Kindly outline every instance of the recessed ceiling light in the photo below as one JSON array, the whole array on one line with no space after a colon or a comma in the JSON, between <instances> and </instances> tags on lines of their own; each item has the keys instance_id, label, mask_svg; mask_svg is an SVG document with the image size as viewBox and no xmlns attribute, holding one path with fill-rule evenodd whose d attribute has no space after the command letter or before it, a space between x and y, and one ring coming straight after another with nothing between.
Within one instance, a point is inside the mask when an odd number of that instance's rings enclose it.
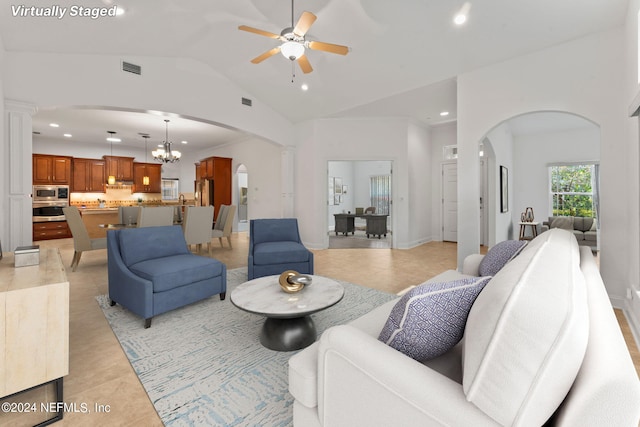
<instances>
[{"instance_id":1,"label":"recessed ceiling light","mask_svg":"<svg viewBox=\"0 0 640 427\"><path fill-rule=\"evenodd\" d=\"M184 140L180 142L183 144L188 144L188 141Z\"/></svg>"},{"instance_id":2,"label":"recessed ceiling light","mask_svg":"<svg viewBox=\"0 0 640 427\"><path fill-rule=\"evenodd\" d=\"M449 112L447 111L442 111L440 114L440 116L444 117L449 115Z\"/></svg>"},{"instance_id":3,"label":"recessed ceiling light","mask_svg":"<svg viewBox=\"0 0 640 427\"><path fill-rule=\"evenodd\" d=\"M58 128L59 126L59 124L55 123L50 123L49 126L51 127Z\"/></svg>"},{"instance_id":4,"label":"recessed ceiling light","mask_svg":"<svg viewBox=\"0 0 640 427\"><path fill-rule=\"evenodd\" d=\"M126 11L122 8L118 6L116 9L116 16L120 16L124 14L125 12Z\"/></svg>"},{"instance_id":5,"label":"recessed ceiling light","mask_svg":"<svg viewBox=\"0 0 640 427\"><path fill-rule=\"evenodd\" d=\"M306 83L301 85L301 89L304 91L307 91L309 88L307 84Z\"/></svg>"},{"instance_id":6,"label":"recessed ceiling light","mask_svg":"<svg viewBox=\"0 0 640 427\"><path fill-rule=\"evenodd\" d=\"M468 14L471 7L471 4L468 2L466 2L457 13L454 17L453 22L457 25L462 25L466 22L468 18Z\"/></svg>"},{"instance_id":7,"label":"recessed ceiling light","mask_svg":"<svg viewBox=\"0 0 640 427\"><path fill-rule=\"evenodd\" d=\"M66 133L65 132L64 137L71 138L72 136L72 134Z\"/></svg>"},{"instance_id":8,"label":"recessed ceiling light","mask_svg":"<svg viewBox=\"0 0 640 427\"><path fill-rule=\"evenodd\" d=\"M165 146L162 144L158 144L157 147L163 148Z\"/></svg>"}]
</instances>

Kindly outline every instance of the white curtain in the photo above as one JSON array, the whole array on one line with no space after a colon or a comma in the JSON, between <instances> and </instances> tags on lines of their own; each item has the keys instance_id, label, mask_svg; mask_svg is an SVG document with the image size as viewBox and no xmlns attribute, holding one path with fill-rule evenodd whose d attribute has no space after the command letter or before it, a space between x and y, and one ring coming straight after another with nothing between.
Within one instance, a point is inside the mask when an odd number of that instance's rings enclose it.
<instances>
[{"instance_id":1,"label":"white curtain","mask_svg":"<svg viewBox=\"0 0 640 427\"><path fill-rule=\"evenodd\" d=\"M391 194L391 175L381 175L379 176L372 176L370 179L370 196L371 206L376 208L375 214L389 214L389 206Z\"/></svg>"}]
</instances>

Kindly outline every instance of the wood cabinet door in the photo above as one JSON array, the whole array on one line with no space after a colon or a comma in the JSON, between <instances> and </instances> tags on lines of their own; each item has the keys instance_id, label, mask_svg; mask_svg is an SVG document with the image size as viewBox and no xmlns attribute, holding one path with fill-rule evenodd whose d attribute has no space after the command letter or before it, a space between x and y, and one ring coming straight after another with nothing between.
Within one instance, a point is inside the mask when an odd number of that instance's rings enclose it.
<instances>
[{"instance_id":1,"label":"wood cabinet door","mask_svg":"<svg viewBox=\"0 0 640 427\"><path fill-rule=\"evenodd\" d=\"M209 179L215 179L215 167L214 158L210 158L206 159L206 175L205 177Z\"/></svg>"},{"instance_id":2,"label":"wood cabinet door","mask_svg":"<svg viewBox=\"0 0 640 427\"><path fill-rule=\"evenodd\" d=\"M71 184L71 165L72 159L69 157L59 157L55 156L57 157L53 157L52 164L52 178L51 182L55 184Z\"/></svg>"},{"instance_id":3,"label":"wood cabinet door","mask_svg":"<svg viewBox=\"0 0 640 427\"><path fill-rule=\"evenodd\" d=\"M134 185L132 191L136 193L141 192L145 192L146 189L143 183L143 178L146 172L146 163L133 163L133 181Z\"/></svg>"},{"instance_id":4,"label":"wood cabinet door","mask_svg":"<svg viewBox=\"0 0 640 427\"><path fill-rule=\"evenodd\" d=\"M117 175L119 179L126 181L131 181L134 179L133 168L133 158L119 158L118 161L118 171L119 175Z\"/></svg>"},{"instance_id":5,"label":"wood cabinet door","mask_svg":"<svg viewBox=\"0 0 640 427\"><path fill-rule=\"evenodd\" d=\"M36 155L34 153L33 157L33 184L47 184L51 183L51 171L52 159L50 156Z\"/></svg>"},{"instance_id":6,"label":"wood cabinet door","mask_svg":"<svg viewBox=\"0 0 640 427\"><path fill-rule=\"evenodd\" d=\"M212 159L214 163L214 174L213 178L214 182L214 207L218 213L221 204L230 205L232 201L231 193L232 181L232 176L231 172L232 164L232 158L213 157Z\"/></svg>"},{"instance_id":7,"label":"wood cabinet door","mask_svg":"<svg viewBox=\"0 0 640 427\"><path fill-rule=\"evenodd\" d=\"M89 190L90 162L89 160L83 159L73 159L72 166L72 179L71 192L84 192Z\"/></svg>"},{"instance_id":8,"label":"wood cabinet door","mask_svg":"<svg viewBox=\"0 0 640 427\"><path fill-rule=\"evenodd\" d=\"M90 163L90 172L88 180L88 187L89 191L96 192L104 192L105 190L104 185L106 181L105 171L106 169L106 162L102 160L92 160Z\"/></svg>"},{"instance_id":9,"label":"wood cabinet door","mask_svg":"<svg viewBox=\"0 0 640 427\"><path fill-rule=\"evenodd\" d=\"M150 179L150 183L147 190L151 193L162 193L161 182L161 172L162 168L160 164L147 164L146 170L148 175Z\"/></svg>"}]
</instances>

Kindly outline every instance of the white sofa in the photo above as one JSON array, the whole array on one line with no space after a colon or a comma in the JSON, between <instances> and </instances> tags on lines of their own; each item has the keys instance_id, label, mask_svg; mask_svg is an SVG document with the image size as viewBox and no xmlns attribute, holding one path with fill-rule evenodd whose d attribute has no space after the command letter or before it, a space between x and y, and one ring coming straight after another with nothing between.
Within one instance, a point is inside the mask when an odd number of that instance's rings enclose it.
<instances>
[{"instance_id":1,"label":"white sofa","mask_svg":"<svg viewBox=\"0 0 640 427\"><path fill-rule=\"evenodd\" d=\"M490 280L471 308L462 341L448 353L424 363L412 359L376 339L397 300L391 301L349 324L329 328L317 342L292 357L289 363L289 388L294 399L294 426L500 426L637 426L640 419L640 384L592 254L588 247L579 248L573 235L565 230L556 229L543 233L531 242ZM464 260L463 273L448 271L428 281L440 282L476 274L482 255L475 254Z\"/></svg>"}]
</instances>

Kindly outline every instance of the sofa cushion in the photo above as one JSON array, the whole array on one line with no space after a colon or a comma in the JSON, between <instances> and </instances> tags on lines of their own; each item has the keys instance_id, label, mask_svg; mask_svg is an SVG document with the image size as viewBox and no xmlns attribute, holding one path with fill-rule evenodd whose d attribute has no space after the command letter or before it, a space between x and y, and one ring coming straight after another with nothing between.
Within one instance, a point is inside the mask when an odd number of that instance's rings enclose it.
<instances>
[{"instance_id":1,"label":"sofa cushion","mask_svg":"<svg viewBox=\"0 0 640 427\"><path fill-rule=\"evenodd\" d=\"M571 387L584 357L588 337L589 327L585 282L579 266L580 258L578 246L572 233L562 229L551 229L532 240L521 253L494 276L476 300L469 314L466 326L463 362L463 389L468 400L502 425L542 425L560 405Z\"/></svg>"},{"instance_id":2,"label":"sofa cushion","mask_svg":"<svg viewBox=\"0 0 640 427\"><path fill-rule=\"evenodd\" d=\"M597 243L597 231L586 231L584 234L584 240L587 241L595 243L593 244Z\"/></svg>"},{"instance_id":3,"label":"sofa cushion","mask_svg":"<svg viewBox=\"0 0 640 427\"><path fill-rule=\"evenodd\" d=\"M153 283L153 293L161 292L222 275L223 264L215 259L195 255L191 253L167 257L151 259L139 262L130 266L130 270L137 275L146 279Z\"/></svg>"},{"instance_id":4,"label":"sofa cushion","mask_svg":"<svg viewBox=\"0 0 640 427\"><path fill-rule=\"evenodd\" d=\"M267 265L283 263L287 263L304 262L308 261L310 252L300 243L292 241L279 241L275 242L267 242L255 244L254 248L253 257L255 265Z\"/></svg>"},{"instance_id":5,"label":"sofa cushion","mask_svg":"<svg viewBox=\"0 0 640 427\"><path fill-rule=\"evenodd\" d=\"M499 243L493 246L482 259L478 268L478 272L480 276L493 276L508 262L518 254L523 248L526 245L527 241L522 240L508 240Z\"/></svg>"},{"instance_id":6,"label":"sofa cushion","mask_svg":"<svg viewBox=\"0 0 640 427\"><path fill-rule=\"evenodd\" d=\"M251 238L256 245L263 242L284 241L300 242L300 238L298 230L297 219L295 218L280 218L276 219L256 219L252 221L254 225L251 230L252 235Z\"/></svg>"},{"instance_id":7,"label":"sofa cushion","mask_svg":"<svg viewBox=\"0 0 640 427\"><path fill-rule=\"evenodd\" d=\"M424 284L410 290L395 305L379 336L379 340L412 358L419 361L424 361L444 354L456 345L462 338L468 313L477 296L491 277L478 277L461 279L449 282L432 283Z\"/></svg>"},{"instance_id":8,"label":"sofa cushion","mask_svg":"<svg viewBox=\"0 0 640 427\"><path fill-rule=\"evenodd\" d=\"M568 230L574 230L574 217L570 216L558 216L556 217L551 217L549 223L549 228L558 228Z\"/></svg>"},{"instance_id":9,"label":"sofa cushion","mask_svg":"<svg viewBox=\"0 0 640 427\"><path fill-rule=\"evenodd\" d=\"M177 226L164 226L160 227L147 227L118 230L118 241L121 255L124 262L128 267L145 260L165 257L180 254L190 254L181 228Z\"/></svg>"}]
</instances>

